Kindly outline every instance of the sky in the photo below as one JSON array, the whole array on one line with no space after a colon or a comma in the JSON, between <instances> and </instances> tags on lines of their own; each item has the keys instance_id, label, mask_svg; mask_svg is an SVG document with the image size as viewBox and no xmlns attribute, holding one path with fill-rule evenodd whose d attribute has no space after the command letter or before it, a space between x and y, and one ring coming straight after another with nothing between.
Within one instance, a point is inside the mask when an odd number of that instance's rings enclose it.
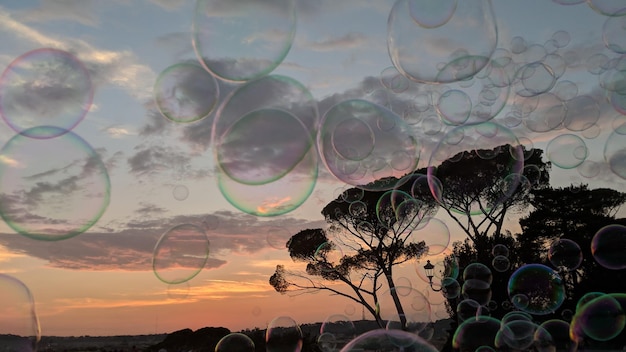
<instances>
[{"instance_id":1,"label":"sky","mask_svg":"<svg viewBox=\"0 0 626 352\"><path fill-rule=\"evenodd\" d=\"M299 230L326 226L320 209L347 188L384 176L397 176L450 155L448 131L464 129L468 145L492 146L498 138L479 139L474 127L462 127L480 120L501 125L497 137L517 139L522 145L544 149L551 145L553 186L581 183L625 191L624 134L617 128L625 121L626 106L620 97L620 58L626 51L621 17L607 16L619 9L619 0L559 1L470 0L442 2L435 6L424 0L281 0L253 1L127 0L0 1L0 103L1 183L0 264L4 287L27 299L19 279L32 295L43 335L73 336L158 333L220 325L233 330L265 326L276 316L287 315L300 323L321 321L336 312L360 320L360 308L341 298L322 293L293 297L277 294L267 282L278 264L294 265L281 243ZM176 250L176 241L187 242L184 256L196 270L168 271L168 255ZM399 270L417 289L429 292L412 263ZM377 111L378 121L344 119L345 112L361 109ZM365 158L370 164L359 164L364 178L356 178L344 169ZM454 241L465 238L456 225L441 215ZM381 160L368 157L376 154L389 164L379 170L369 166ZM514 75L515 83L485 86ZM514 232L519 228L513 218L507 226ZM468 65L462 61L468 53L473 61ZM193 242L206 236L210 244ZM181 283L180 274L194 277ZM468 100L476 106L469 115Z\"/></svg>"}]
</instances>

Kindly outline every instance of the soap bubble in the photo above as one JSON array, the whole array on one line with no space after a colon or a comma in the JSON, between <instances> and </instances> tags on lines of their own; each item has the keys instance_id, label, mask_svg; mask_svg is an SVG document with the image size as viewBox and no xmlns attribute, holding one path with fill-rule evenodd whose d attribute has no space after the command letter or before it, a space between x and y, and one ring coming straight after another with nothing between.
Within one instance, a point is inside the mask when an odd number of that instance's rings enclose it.
<instances>
[{"instance_id":1,"label":"soap bubble","mask_svg":"<svg viewBox=\"0 0 626 352\"><path fill-rule=\"evenodd\" d=\"M538 264L526 264L515 271L509 279L508 286L508 293L516 307L522 311L537 315L545 315L554 312L563 302L565 298L565 290L562 278L550 268L544 265ZM522 304L518 301L514 299L518 295L523 295L527 297L528 304Z\"/></svg>"},{"instance_id":2,"label":"soap bubble","mask_svg":"<svg viewBox=\"0 0 626 352\"><path fill-rule=\"evenodd\" d=\"M435 352L438 350L427 341L416 334L396 329L386 330L388 329L375 329L359 335L343 348L340 352L354 352L368 350L376 350L392 352L410 351Z\"/></svg>"},{"instance_id":3,"label":"soap bubble","mask_svg":"<svg viewBox=\"0 0 626 352\"><path fill-rule=\"evenodd\" d=\"M179 284L187 281L196 276L200 272L207 262L209 253L209 242L204 229L192 224L181 224L173 227L164 233L158 241L154 249L152 261L153 270L158 279L169 284Z\"/></svg>"},{"instance_id":4,"label":"soap bubble","mask_svg":"<svg viewBox=\"0 0 626 352\"><path fill-rule=\"evenodd\" d=\"M1 149L0 176L0 215L11 228L20 234L37 240L56 241L70 238L85 232L97 222L107 209L110 199L110 180L106 167L99 154L82 138L70 131L59 131L58 127L44 126L32 128L41 132L27 130L24 134L15 135ZM29 138L28 135L56 135L56 138L42 139Z\"/></svg>"},{"instance_id":5,"label":"soap bubble","mask_svg":"<svg viewBox=\"0 0 626 352\"><path fill-rule=\"evenodd\" d=\"M35 302L30 290L23 282L12 276L5 274L0 274L0 298L2 302L2 308L0 308L0 330L4 336L13 335L11 339L3 338L3 349L8 351L31 352L37 351L37 346L41 337L41 332L39 322L35 308Z\"/></svg>"},{"instance_id":6,"label":"soap bubble","mask_svg":"<svg viewBox=\"0 0 626 352\"><path fill-rule=\"evenodd\" d=\"M296 25L296 5L294 0L260 1L241 1L234 3L213 0L201 0L197 2L192 25L192 39L194 50L199 61L203 67L222 79L230 81L248 81L263 76L274 70L284 59L292 46Z\"/></svg>"},{"instance_id":7,"label":"soap bubble","mask_svg":"<svg viewBox=\"0 0 626 352\"><path fill-rule=\"evenodd\" d=\"M599 264L608 269L615 270L626 269L626 259L624 255L626 248L626 226L615 224L605 226L598 230L592 239L591 248L591 252L594 258Z\"/></svg>"},{"instance_id":8,"label":"soap bubble","mask_svg":"<svg viewBox=\"0 0 626 352\"><path fill-rule=\"evenodd\" d=\"M583 258L582 250L578 244L571 240L562 238L552 242L548 251L548 258L551 264L557 269L571 271L576 269L581 265Z\"/></svg>"},{"instance_id":9,"label":"soap bubble","mask_svg":"<svg viewBox=\"0 0 626 352\"><path fill-rule=\"evenodd\" d=\"M303 335L300 327L290 316L280 316L273 319L267 326L265 338L267 352L300 352L303 345Z\"/></svg>"},{"instance_id":10,"label":"soap bubble","mask_svg":"<svg viewBox=\"0 0 626 352\"><path fill-rule=\"evenodd\" d=\"M9 64L0 77L0 114L7 124L16 132L28 137L41 139L57 137L70 131L82 121L91 107L94 91L88 70L79 59L69 52L48 48L42 48L25 53ZM41 129L37 126L49 126L54 128Z\"/></svg>"},{"instance_id":11,"label":"soap bubble","mask_svg":"<svg viewBox=\"0 0 626 352\"><path fill-rule=\"evenodd\" d=\"M440 2L427 1L437 8L431 8L438 14L427 21L423 19L430 7L423 7L424 0L402 0L395 3L389 15L387 41L390 57L397 70L408 78L418 82L433 82L444 83L462 80L473 76L487 64L496 46L498 34L491 2L482 0L454 1L454 4L448 0ZM432 45L442 50L424 50ZM471 37L471 41L461 39ZM445 68L438 67L441 62ZM455 65L448 65L454 61Z\"/></svg>"},{"instance_id":12,"label":"soap bubble","mask_svg":"<svg viewBox=\"0 0 626 352\"><path fill-rule=\"evenodd\" d=\"M215 348L215 352L255 352L255 345L251 338L246 335L242 333L229 333L229 334L221 338L218 342Z\"/></svg>"},{"instance_id":13,"label":"soap bubble","mask_svg":"<svg viewBox=\"0 0 626 352\"><path fill-rule=\"evenodd\" d=\"M198 65L190 63L180 63L167 68L162 72L157 79L153 90L155 101L159 110L164 117L175 122L188 123L198 121L207 117L215 108L218 102L219 96L219 87L215 77Z\"/></svg>"}]
</instances>

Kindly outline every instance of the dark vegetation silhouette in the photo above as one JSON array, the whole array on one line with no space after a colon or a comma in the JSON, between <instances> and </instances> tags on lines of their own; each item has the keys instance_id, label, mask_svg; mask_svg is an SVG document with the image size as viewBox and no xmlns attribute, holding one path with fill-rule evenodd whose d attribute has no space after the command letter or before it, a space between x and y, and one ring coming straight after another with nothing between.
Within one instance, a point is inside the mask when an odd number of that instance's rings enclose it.
<instances>
[{"instance_id":1,"label":"dark vegetation silhouette","mask_svg":"<svg viewBox=\"0 0 626 352\"><path fill-rule=\"evenodd\" d=\"M542 150L501 145L495 148L460 152L435 167L419 170L401 179L378 180L380 185L397 184L391 191L366 191L357 187L348 189L323 208L322 212L329 225L328 229L305 229L292 236L286 245L292 259L305 264L305 270L297 272L279 265L269 281L277 292L297 294L326 291L361 304L383 328L385 322L376 304L381 297L383 285L394 288L393 267L401 263L422 258L426 251L424 243L410 236L411 230L441 209L467 235L467 239L453 244L453 256L446 259L447 266L457 265L458 283L463 286L463 270L472 263L480 263L491 268L494 257L491 249L500 243L508 248L509 267L505 270L493 270L488 292L481 292L490 298L484 313L499 319L512 309L507 289L509 279L514 270L526 264L536 263L551 266L547 253L550 243L558 239L570 239L579 244L584 259L578 269L567 271L555 268L563 278L566 296L563 304L553 313L537 317L536 324L549 319L567 319L569 313L575 313L576 302L587 292L598 291L609 293L625 292L625 270L609 270L597 264L590 253L591 239L598 229L609 224L626 224L626 219L615 219L619 207L626 201L626 194L610 189L589 189L587 185L554 188L550 186L550 163L544 160ZM622 334L610 342L588 341L586 345L601 348L622 348L625 344ZM447 300L446 307L452 319L458 323L456 304L472 292L468 291ZM521 233L512 234L505 224L519 219ZM442 287L442 294L448 294L442 276L435 275L434 287ZM450 339L459 324L453 324L449 333ZM396 304L397 313L402 314L402 304ZM444 349L451 350L450 340ZM337 282L343 283L343 289L338 288ZM393 289L383 293L394 295ZM405 209L399 204L410 204Z\"/></svg>"}]
</instances>

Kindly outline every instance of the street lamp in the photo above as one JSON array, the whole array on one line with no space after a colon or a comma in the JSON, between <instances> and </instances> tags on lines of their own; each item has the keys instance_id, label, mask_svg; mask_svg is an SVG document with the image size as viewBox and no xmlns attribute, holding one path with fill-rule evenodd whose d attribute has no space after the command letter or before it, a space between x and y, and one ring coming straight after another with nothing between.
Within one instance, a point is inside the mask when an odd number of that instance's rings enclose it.
<instances>
[{"instance_id":1,"label":"street lamp","mask_svg":"<svg viewBox=\"0 0 626 352\"><path fill-rule=\"evenodd\" d=\"M434 274L434 270L435 266L431 264L430 260L427 260L426 266L425 264L424 267L426 274L429 280L429 284L432 290L436 292L438 292L442 290L442 288L436 289L433 286L432 277L433 279Z\"/></svg>"}]
</instances>

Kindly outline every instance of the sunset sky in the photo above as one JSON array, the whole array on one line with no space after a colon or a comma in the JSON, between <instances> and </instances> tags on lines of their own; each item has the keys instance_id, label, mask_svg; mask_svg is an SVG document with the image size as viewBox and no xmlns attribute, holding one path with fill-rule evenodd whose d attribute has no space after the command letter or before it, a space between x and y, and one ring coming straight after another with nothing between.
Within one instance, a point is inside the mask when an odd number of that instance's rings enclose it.
<instances>
[{"instance_id":1,"label":"sunset sky","mask_svg":"<svg viewBox=\"0 0 626 352\"><path fill-rule=\"evenodd\" d=\"M429 85L407 80L401 92L385 86L385 77L393 63L388 45L388 22L395 0L294 0L293 18L283 4L290 1L269 0L269 10L227 20L238 11L235 1L212 0L216 17L198 17L195 0L16 0L0 2L0 70L7 70L26 60L34 60L59 51L70 53L77 64L69 82L93 86L93 95L37 90L10 91L15 81L8 70L0 79L4 120L0 122L1 162L7 172L0 177L6 220L0 224L0 272L22 281L32 292L43 335L109 335L161 333L219 325L234 330L264 326L276 316L288 315L300 323L322 321L335 312L360 320L361 307L325 293L293 297L277 294L267 282L277 264L294 265L282 244L299 230L326 226L320 210L347 185L332 174L313 152L309 169L280 180L277 188L223 182L221 191L217 180L225 174L215 163L218 154L232 175L246 178L257 153L235 166L232 161L248 145L235 140L232 148L220 155L212 145L212 137L231 130L215 123L216 112L223 112L222 121L240 105L257 107L255 97L235 94L243 83L196 73L180 90L217 98L208 117L190 123L167 120L155 100L155 86L161 73L174 64L199 63L192 42L195 27L196 41L211 68L229 70L228 55L241 55L254 70L265 59L276 63L268 71L288 78L310 104L310 120L302 120L303 131L316 132L318 122L335 104L348 99L362 99L389 107L400 119L408 117L406 107L430 89L444 90L443 85ZM517 61L537 50L559 54L565 71L554 87L566 81L598 106L583 110L594 122L582 128L585 117L573 116L569 128L534 132L510 114L516 100L514 91L502 100L503 110L491 121L508 126L525 145L544 149L553 138L566 133L581 137L588 149L586 169L552 167L551 181L556 186L583 183L626 191L625 181L611 170L603 157L607 140L626 146L612 131L626 120L608 100L605 75L592 72L621 54L607 48L606 41L626 50L626 44L612 42L616 32L602 32L609 17L604 15L616 1L560 5L576 1L496 0L492 5L497 31L496 56L513 51L523 38L529 50L514 57ZM183 284L167 284L156 276L151 264L159 238L171 228L189 223L206 232L209 242L209 257L199 274ZM447 57L456 43L488 42L490 37L468 30L461 35L438 41L398 36L395 46L405 46L427 67L436 56ZM432 151L451 126L427 119L425 111L419 123L408 126L421 151L418 167L427 167ZM57 113L75 117L85 113L84 120L62 121L59 126L73 131L58 137L16 135L17 130L49 124L35 118ZM98 221L78 236L64 239L62 224L44 221L57 217L79 223L84 215ZM73 170L72 156L99 156L97 170ZM408 278L416 289L428 291L412 263L401 268L399 275ZM79 180L43 184L37 178L81 171ZM51 236L28 236L17 234L16 226L27 231L49 226ZM439 218L447 224L453 241L465 238L456 225L440 214ZM272 172L292 155L285 151L281 158L258 162L276 163L258 172ZM17 127L8 123L25 111L35 116ZM256 147L271 140L258 134L248 136ZM26 208L45 198L36 215L23 213ZM471 21L450 18L457 27L477 25ZM558 32L569 34L570 41L555 44ZM194 85L194 78L215 84L214 88ZM514 217L506 227L515 233L519 229ZM74 187L91 189L87 194L76 194ZM284 214L259 217L272 209ZM459 0L467 3L492 4L486 1ZM34 134L56 130L29 130ZM286 126L276 129L289 134ZM27 193L20 187L33 186ZM441 314L442 306L432 308ZM53 200L41 195L54 194Z\"/></svg>"}]
</instances>

